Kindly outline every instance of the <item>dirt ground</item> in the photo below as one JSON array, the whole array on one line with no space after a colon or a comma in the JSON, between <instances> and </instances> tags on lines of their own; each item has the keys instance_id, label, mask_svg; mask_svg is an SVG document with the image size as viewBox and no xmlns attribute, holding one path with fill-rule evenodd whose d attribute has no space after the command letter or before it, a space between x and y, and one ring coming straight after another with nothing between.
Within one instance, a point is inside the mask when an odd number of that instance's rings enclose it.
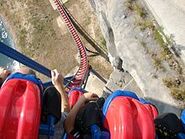
<instances>
[{"instance_id":1,"label":"dirt ground","mask_svg":"<svg viewBox=\"0 0 185 139\"><path fill-rule=\"evenodd\" d=\"M0 0L0 14L5 21L12 35L15 42L17 48L24 54L30 57L38 62L43 65L51 69L56 68L65 75L73 69L78 63L76 59L77 55L77 51L76 47L73 42L69 32L64 32L58 25L57 19L59 15L57 11L54 11L49 1L50 0L44 0L40 1L36 0L24 0L20 1L12 0L11 1L5 0ZM70 10L73 15L77 20L86 30L94 39L101 43L102 37L98 23L88 1L84 0L79 0L78 2L74 0L69 0L66 5ZM100 56L94 57L89 57L89 61L93 68L103 76L106 78L108 78L112 70L111 65L107 62ZM85 46L87 46L89 50L95 51L92 47L83 40ZM42 79L46 80L46 78L39 75Z\"/></svg>"},{"instance_id":2,"label":"dirt ground","mask_svg":"<svg viewBox=\"0 0 185 139\"><path fill-rule=\"evenodd\" d=\"M84 0L77 1L75 0L69 0L69 1L65 3L65 4L71 13L78 22L88 33L94 39L98 42L98 44L102 46L103 47L105 47L104 40L103 35L102 37L101 31L99 26L98 21L95 14L92 9L89 2ZM110 64L103 58L99 55L95 56L90 56L93 54L91 53L87 53L89 62L93 69L94 69L104 77L104 78L108 79L112 71L112 68ZM96 52L94 48L81 36L81 38L85 46L90 50L94 52Z\"/></svg>"}]
</instances>

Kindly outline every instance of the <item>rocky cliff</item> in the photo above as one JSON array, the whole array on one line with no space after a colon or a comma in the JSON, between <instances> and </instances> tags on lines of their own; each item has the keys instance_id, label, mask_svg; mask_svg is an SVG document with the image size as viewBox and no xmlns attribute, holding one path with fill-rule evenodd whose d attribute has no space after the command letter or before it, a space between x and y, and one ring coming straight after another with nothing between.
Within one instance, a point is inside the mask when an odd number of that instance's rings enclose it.
<instances>
[{"instance_id":1,"label":"rocky cliff","mask_svg":"<svg viewBox=\"0 0 185 139\"><path fill-rule=\"evenodd\" d=\"M162 74L163 72L156 69L152 63L152 59L147 53L141 42L146 40L146 43L150 44L151 47L155 47L155 43L150 40L151 33L146 31L142 32L138 28L135 23L135 17L128 9L128 4L126 7L127 0L89 0L92 6L97 15L101 29L106 41L107 49L108 47L109 56L111 63L116 69L121 67L125 70L129 72L135 80L137 84L142 91L144 97L147 98L157 105L161 112L170 112L180 113L180 109L178 109L179 103L175 100L174 100L170 94L170 91L164 84L161 77L163 77L171 73Z\"/></svg>"}]
</instances>

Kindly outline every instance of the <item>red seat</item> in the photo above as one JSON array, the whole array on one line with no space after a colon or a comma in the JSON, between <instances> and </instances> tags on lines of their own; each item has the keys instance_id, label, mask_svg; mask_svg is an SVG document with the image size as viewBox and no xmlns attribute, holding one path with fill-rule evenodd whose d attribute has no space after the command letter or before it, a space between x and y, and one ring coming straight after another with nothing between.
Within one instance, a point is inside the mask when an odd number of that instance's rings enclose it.
<instances>
[{"instance_id":1,"label":"red seat","mask_svg":"<svg viewBox=\"0 0 185 139\"><path fill-rule=\"evenodd\" d=\"M110 138L113 139L155 139L155 133L154 118L157 114L157 111L153 108L155 107L149 108L147 103L147 105L146 105L133 98L129 97L121 96L117 96L119 97L114 98L110 104L108 108L107 112L105 116L104 125L105 128L110 131Z\"/></svg>"},{"instance_id":2,"label":"red seat","mask_svg":"<svg viewBox=\"0 0 185 139\"><path fill-rule=\"evenodd\" d=\"M74 105L75 105L78 100L82 95L83 94L82 91L76 90L74 90L70 92L69 95L69 103L71 109Z\"/></svg>"},{"instance_id":3,"label":"red seat","mask_svg":"<svg viewBox=\"0 0 185 139\"><path fill-rule=\"evenodd\" d=\"M40 122L41 107L40 92L39 87L35 84L33 82L21 79L11 79L4 84L0 91L0 139L36 139L38 138L38 134Z\"/></svg>"}]
</instances>

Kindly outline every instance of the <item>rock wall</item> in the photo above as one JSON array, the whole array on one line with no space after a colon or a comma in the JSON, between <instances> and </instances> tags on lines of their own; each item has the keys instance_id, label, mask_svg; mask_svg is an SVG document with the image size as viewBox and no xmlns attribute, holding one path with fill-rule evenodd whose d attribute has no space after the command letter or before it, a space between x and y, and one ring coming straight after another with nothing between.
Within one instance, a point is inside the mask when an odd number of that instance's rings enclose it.
<instances>
[{"instance_id":1,"label":"rock wall","mask_svg":"<svg viewBox=\"0 0 185 139\"><path fill-rule=\"evenodd\" d=\"M172 35L174 40L176 43L175 49L176 51L183 61L185 64L185 41L184 36L185 32L185 28L184 24L185 20L185 1L183 0L171 0L173 1L167 0L144 0L154 16L155 16L155 18L158 22L164 29L165 33L169 35L169 36Z\"/></svg>"},{"instance_id":2,"label":"rock wall","mask_svg":"<svg viewBox=\"0 0 185 139\"><path fill-rule=\"evenodd\" d=\"M121 66L116 63L121 63L122 68L128 71L132 76L142 91L144 97L149 99L155 104L156 104L161 112L174 112L178 114L180 113L180 109L177 108L178 106L177 102L170 96L169 90L165 87L160 78L158 79L153 76L156 71L151 63L151 59L145 54L144 50L141 46L140 42L137 38L136 31L137 33L135 26L133 22L133 18L129 16L124 5L125 0L89 0L91 4L97 15L101 29L106 41L107 46L109 53L109 57L111 62L113 66ZM118 62L120 58L122 62Z\"/></svg>"}]
</instances>

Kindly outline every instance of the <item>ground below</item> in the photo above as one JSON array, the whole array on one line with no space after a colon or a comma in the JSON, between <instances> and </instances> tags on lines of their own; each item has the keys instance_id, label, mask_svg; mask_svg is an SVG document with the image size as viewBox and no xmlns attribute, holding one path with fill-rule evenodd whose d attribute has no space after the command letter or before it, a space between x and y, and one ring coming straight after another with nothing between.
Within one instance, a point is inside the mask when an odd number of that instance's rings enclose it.
<instances>
[{"instance_id":1,"label":"ground below","mask_svg":"<svg viewBox=\"0 0 185 139\"><path fill-rule=\"evenodd\" d=\"M77 56L77 49L70 35L65 26L65 25L61 26L61 20L57 11L54 11L49 1L49 0L38 1L36 0L25 0L21 1L11 0L13 1L2 0L0 3L0 16L5 20L6 24L12 35L15 42L16 47L24 54L30 57L45 66L51 69L56 68L65 75L71 71L74 67L78 66ZM95 15L92 10L88 1L82 0L77 1L71 0L65 4L77 20L86 30L97 42L103 43L103 38ZM108 78L112 70L110 64L100 56L98 55L96 56L89 56L89 62L91 66L105 78ZM95 51L86 41L82 38L83 44L91 50ZM46 80L46 78L39 74L40 79Z\"/></svg>"}]
</instances>

